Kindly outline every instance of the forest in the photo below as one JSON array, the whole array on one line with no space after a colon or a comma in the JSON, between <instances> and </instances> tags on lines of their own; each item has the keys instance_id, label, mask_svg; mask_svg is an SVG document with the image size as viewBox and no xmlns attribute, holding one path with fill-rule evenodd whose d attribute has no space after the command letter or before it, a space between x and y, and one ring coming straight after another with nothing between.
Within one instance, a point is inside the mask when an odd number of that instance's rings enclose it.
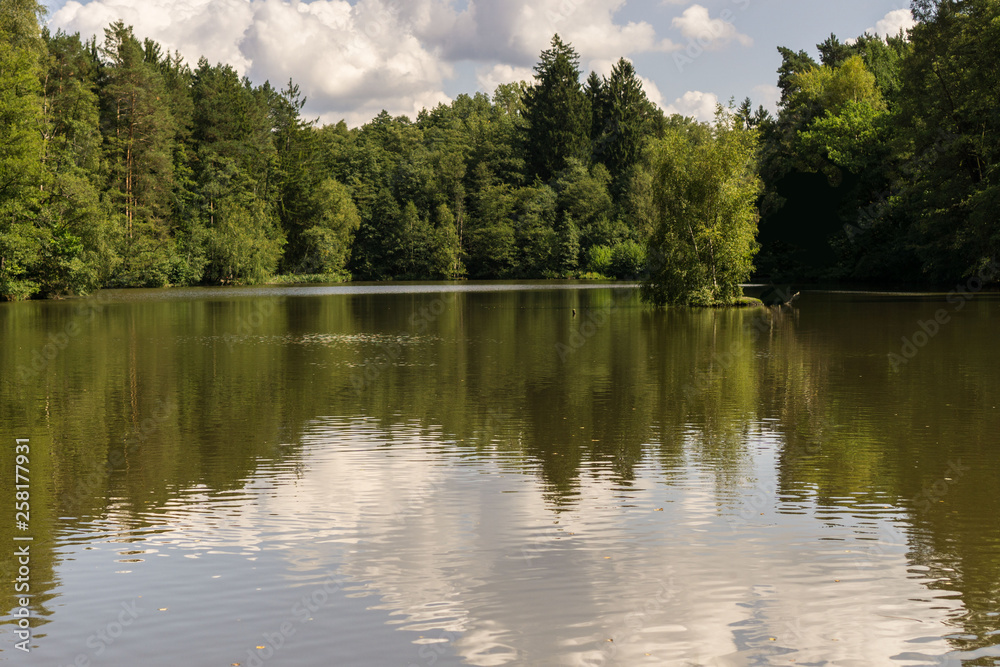
<instances>
[{"instance_id":1,"label":"forest","mask_svg":"<svg viewBox=\"0 0 1000 667\"><path fill-rule=\"evenodd\" d=\"M491 94L464 95L410 118L382 113L363 126L321 125L303 116L305 95L296 84L253 83L231 66L202 59L194 66L118 21L99 39L48 31L37 0L0 0L0 300L84 295L100 288L354 280L566 278L645 278L643 295L655 303L732 303L746 280L938 285L975 275L991 277L1000 240L998 172L1000 112L1000 0L913 0L914 29L886 39L868 34L844 41L831 34L812 54L779 47L781 100L776 116L747 100L720 108L711 124L665 113L647 99L632 63L621 58L607 77L580 71L580 55L557 35L539 57L534 81L502 85Z\"/></svg>"}]
</instances>

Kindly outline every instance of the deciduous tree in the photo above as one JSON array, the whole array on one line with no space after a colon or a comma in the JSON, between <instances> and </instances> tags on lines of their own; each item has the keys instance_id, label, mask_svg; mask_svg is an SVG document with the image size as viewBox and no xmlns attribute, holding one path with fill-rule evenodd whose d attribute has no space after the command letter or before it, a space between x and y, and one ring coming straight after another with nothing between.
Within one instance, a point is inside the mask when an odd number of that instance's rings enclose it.
<instances>
[{"instance_id":1,"label":"deciduous tree","mask_svg":"<svg viewBox=\"0 0 1000 667\"><path fill-rule=\"evenodd\" d=\"M39 79L42 69L44 46L40 38L38 19L42 9L34 0L0 0L0 299L26 299L39 289L34 270L42 247L41 235L36 225L37 207L41 196L43 143L42 138L42 100Z\"/></svg>"},{"instance_id":2,"label":"deciduous tree","mask_svg":"<svg viewBox=\"0 0 1000 667\"><path fill-rule=\"evenodd\" d=\"M662 259L642 284L643 297L654 304L731 304L743 295L740 284L749 278L757 249L756 238L758 216L755 203L761 189L756 170L757 135L755 131L745 129L731 112L719 107L714 125L700 124L668 131L664 139L653 142L648 149L645 167L652 173L655 188L651 205L653 234L649 249Z\"/></svg>"}]
</instances>

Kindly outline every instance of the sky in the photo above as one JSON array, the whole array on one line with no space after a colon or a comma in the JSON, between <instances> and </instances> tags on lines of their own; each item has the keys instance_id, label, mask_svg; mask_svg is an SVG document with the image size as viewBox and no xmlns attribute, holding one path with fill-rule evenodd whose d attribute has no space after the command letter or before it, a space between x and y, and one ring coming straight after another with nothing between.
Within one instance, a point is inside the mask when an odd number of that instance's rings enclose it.
<instances>
[{"instance_id":1,"label":"sky","mask_svg":"<svg viewBox=\"0 0 1000 667\"><path fill-rule=\"evenodd\" d=\"M105 27L118 18L133 26L138 38L153 37L170 51L179 51L193 67L200 57L230 65L259 85L267 80L280 89L291 77L308 99L304 114L325 124L346 120L349 126L362 125L383 110L412 117L422 108L431 108L464 93L493 92L498 84L533 78L532 68L556 32L579 51L584 78L591 70L606 76L621 56L633 62L649 98L667 111L709 120L717 103L748 98L773 110L777 101L778 45L815 52L815 46L832 33L844 40L869 32L894 34L913 23L905 0L583 0L193 0L47 0L49 28L101 36Z\"/></svg>"}]
</instances>

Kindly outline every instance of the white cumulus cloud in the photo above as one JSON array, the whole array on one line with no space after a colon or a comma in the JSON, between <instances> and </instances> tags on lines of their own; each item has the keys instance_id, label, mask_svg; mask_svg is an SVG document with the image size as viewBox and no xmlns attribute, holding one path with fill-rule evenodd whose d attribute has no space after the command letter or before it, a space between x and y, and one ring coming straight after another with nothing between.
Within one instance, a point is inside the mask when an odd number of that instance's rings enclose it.
<instances>
[{"instance_id":1,"label":"white cumulus cloud","mask_svg":"<svg viewBox=\"0 0 1000 667\"><path fill-rule=\"evenodd\" d=\"M353 6L341 0L318 0L311 3L290 4L284 0L263 0L255 3L254 16L240 44L244 52L252 55L249 74L254 81L284 82L291 78L299 81L314 105L330 113L348 116L348 121L368 120L384 108L393 113L412 114L431 100L431 106L448 99L441 90L444 80L453 75L452 67L423 46L408 22L378 0L363 0Z\"/></svg>"},{"instance_id":2,"label":"white cumulus cloud","mask_svg":"<svg viewBox=\"0 0 1000 667\"><path fill-rule=\"evenodd\" d=\"M71 0L51 16L50 25L71 32L79 32L84 36L97 35L100 43L107 25L119 20L135 27L136 36L140 39L148 37L159 42L171 51L180 51L186 59L195 62L203 55L213 63L224 62L244 71L249 63L239 44L245 30L252 19L254 10L248 0L177 0L153 3L146 0L97 0L83 3Z\"/></svg>"},{"instance_id":3,"label":"white cumulus cloud","mask_svg":"<svg viewBox=\"0 0 1000 667\"><path fill-rule=\"evenodd\" d=\"M625 5L625 0L469 0L467 8L442 19L435 31L440 40L434 42L425 30L429 42L438 47L448 58L484 61L496 60L509 64L524 67L534 65L540 51L548 47L553 34L558 33L564 41L571 42L585 61L616 59L621 56L645 52L674 50L679 47L670 41L658 38L654 27L646 21L619 23L614 15ZM418 0L416 4L443 2L451 6L446 0ZM409 4L409 0L393 0L400 5Z\"/></svg>"},{"instance_id":4,"label":"white cumulus cloud","mask_svg":"<svg viewBox=\"0 0 1000 667\"><path fill-rule=\"evenodd\" d=\"M913 17L912 12L908 9L898 9L888 13L873 26L866 29L864 34L877 35L883 37L894 37L898 35L901 30L906 31L916 25L916 21ZM857 38L851 38L844 41L848 44L854 45L857 41Z\"/></svg>"},{"instance_id":5,"label":"white cumulus cloud","mask_svg":"<svg viewBox=\"0 0 1000 667\"><path fill-rule=\"evenodd\" d=\"M662 94L657 85L652 80L642 76L638 76L639 79L642 85L643 90L648 100L655 105L662 108L664 104L664 99Z\"/></svg>"},{"instance_id":6,"label":"white cumulus cloud","mask_svg":"<svg viewBox=\"0 0 1000 667\"><path fill-rule=\"evenodd\" d=\"M618 57L680 48L676 44L658 37L652 25L644 21L622 22L615 17L626 0L470 0L463 6L453 0L162 0L71 0L51 14L50 27L103 38L103 29L118 18L135 28L136 36L153 38L170 51L178 50L193 66L202 55L213 63L231 64L258 84L267 79L280 88L292 77L309 99L305 112L326 122L344 118L353 125L367 121L384 108L393 114L414 115L421 107L449 101L445 84L455 77L455 64L468 61L476 65L478 83L491 92L497 83L532 78L530 68L556 32L580 52L584 71L590 63L614 62Z\"/></svg>"},{"instance_id":7,"label":"white cumulus cloud","mask_svg":"<svg viewBox=\"0 0 1000 667\"><path fill-rule=\"evenodd\" d=\"M679 98L663 109L667 115L678 114L706 122L714 119L719 99L716 94L697 91L689 91Z\"/></svg>"},{"instance_id":8,"label":"white cumulus cloud","mask_svg":"<svg viewBox=\"0 0 1000 667\"><path fill-rule=\"evenodd\" d=\"M515 83L522 81L530 82L534 81L534 72L532 68L524 67L516 67L504 64L498 64L491 67L482 67L477 70L476 76L481 92L491 96L500 84Z\"/></svg>"},{"instance_id":9,"label":"white cumulus cloud","mask_svg":"<svg viewBox=\"0 0 1000 667\"><path fill-rule=\"evenodd\" d=\"M916 23L909 9L898 9L888 13L871 28L869 28L866 32L882 36L896 36L902 30L907 30L913 27Z\"/></svg>"},{"instance_id":10,"label":"white cumulus cloud","mask_svg":"<svg viewBox=\"0 0 1000 667\"><path fill-rule=\"evenodd\" d=\"M745 47L753 46L753 40L747 35L738 32L734 24L721 17L712 19L708 9L700 5L695 4L684 11L681 16L674 18L672 23L675 28L679 29L682 35L707 50L720 50L734 41Z\"/></svg>"}]
</instances>

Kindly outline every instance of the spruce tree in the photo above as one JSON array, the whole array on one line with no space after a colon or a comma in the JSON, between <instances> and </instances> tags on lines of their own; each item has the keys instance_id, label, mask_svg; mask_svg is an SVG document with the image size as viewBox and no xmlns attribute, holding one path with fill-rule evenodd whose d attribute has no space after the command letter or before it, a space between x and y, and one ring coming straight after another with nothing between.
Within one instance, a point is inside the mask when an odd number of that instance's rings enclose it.
<instances>
[{"instance_id":1,"label":"spruce tree","mask_svg":"<svg viewBox=\"0 0 1000 667\"><path fill-rule=\"evenodd\" d=\"M526 95L526 117L528 126L525 133L527 159L529 167L529 175L547 181L564 168L567 159L572 158L589 161L591 114L588 101L580 83L579 56L572 46L564 42L555 34L550 48L542 52L540 62L535 66L536 82Z\"/></svg>"},{"instance_id":2,"label":"spruce tree","mask_svg":"<svg viewBox=\"0 0 1000 667\"><path fill-rule=\"evenodd\" d=\"M641 82L636 74L632 63L622 58L615 65L605 87L606 113L603 161L612 175L612 193L616 200L620 199L627 188L633 168L640 156L645 125L653 110L642 88Z\"/></svg>"},{"instance_id":3,"label":"spruce tree","mask_svg":"<svg viewBox=\"0 0 1000 667\"><path fill-rule=\"evenodd\" d=\"M590 130L592 142L592 151L595 157L601 152L600 141L603 135L606 119L605 107L606 105L604 81L596 72L592 71L587 79L586 88L586 94L591 110L591 121Z\"/></svg>"}]
</instances>

